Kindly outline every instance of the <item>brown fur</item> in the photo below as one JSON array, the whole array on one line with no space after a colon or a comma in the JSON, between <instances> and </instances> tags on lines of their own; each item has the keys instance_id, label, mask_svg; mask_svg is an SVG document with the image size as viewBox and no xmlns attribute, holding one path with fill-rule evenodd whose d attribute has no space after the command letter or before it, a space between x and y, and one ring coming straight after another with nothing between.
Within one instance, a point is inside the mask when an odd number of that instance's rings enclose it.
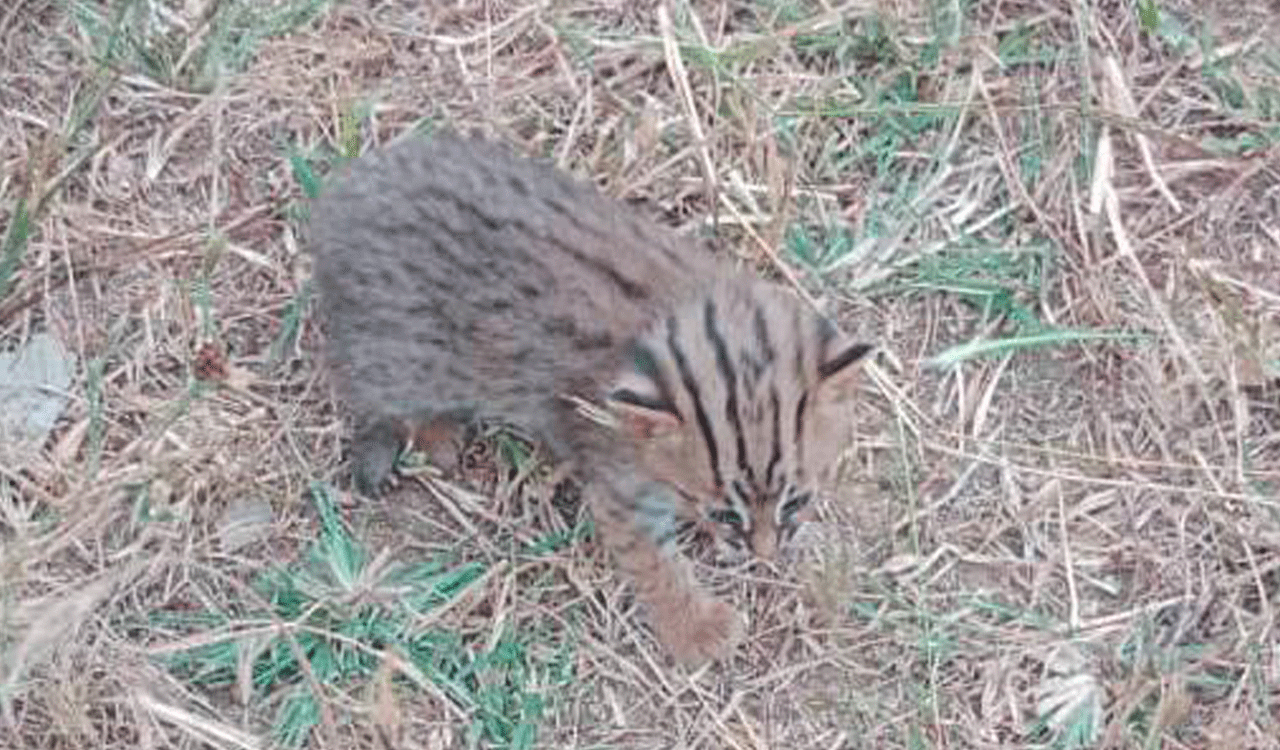
<instances>
[{"instance_id":1,"label":"brown fur","mask_svg":"<svg viewBox=\"0 0 1280 750\"><path fill-rule=\"evenodd\" d=\"M673 543L679 518L717 519L731 541L769 557L795 524L793 509L802 506L839 447L840 405L849 396L856 363L870 348L843 340L836 329L784 290L748 275L561 173L485 142L440 136L408 140L358 159L313 206L313 246L332 363L360 424L352 458L358 487L376 492L411 430L435 437L476 416L502 419L536 433L560 456L572 461L585 485L600 536L635 584L660 640L683 662L696 662L725 655L743 627L732 607L703 595ZM614 426L582 417L572 399L608 406Z\"/></svg>"}]
</instances>

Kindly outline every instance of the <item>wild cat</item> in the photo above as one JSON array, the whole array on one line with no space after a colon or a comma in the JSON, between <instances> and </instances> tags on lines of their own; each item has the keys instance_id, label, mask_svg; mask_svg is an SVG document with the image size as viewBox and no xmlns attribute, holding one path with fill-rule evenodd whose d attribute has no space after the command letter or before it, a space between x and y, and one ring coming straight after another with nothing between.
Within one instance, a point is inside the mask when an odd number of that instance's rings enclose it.
<instances>
[{"instance_id":1,"label":"wild cat","mask_svg":"<svg viewBox=\"0 0 1280 750\"><path fill-rule=\"evenodd\" d=\"M351 162L312 207L312 247L331 364L358 421L352 456L355 485L369 495L378 491L411 433L443 438L475 419L497 419L528 430L574 467L593 515L597 533L634 586L659 640L681 662L692 664L726 656L742 632L741 618L731 606L702 592L674 541L684 521L710 521L729 542L767 558L790 535L839 447L842 406L852 396L859 366L873 347L849 339L787 290L759 279L553 168L482 140L442 134L407 138ZM589 420L579 407L594 404L610 418Z\"/></svg>"}]
</instances>

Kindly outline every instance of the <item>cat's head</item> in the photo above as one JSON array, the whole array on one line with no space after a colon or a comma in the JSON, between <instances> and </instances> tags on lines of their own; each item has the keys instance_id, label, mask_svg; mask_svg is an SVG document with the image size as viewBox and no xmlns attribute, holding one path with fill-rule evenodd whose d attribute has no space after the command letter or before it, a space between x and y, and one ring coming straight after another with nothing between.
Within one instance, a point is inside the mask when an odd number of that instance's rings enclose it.
<instances>
[{"instance_id":1,"label":"cat's head","mask_svg":"<svg viewBox=\"0 0 1280 750\"><path fill-rule=\"evenodd\" d=\"M723 284L659 322L633 344L632 357L608 395L608 404L625 436L635 441L639 462L650 475L671 485L723 528L723 539L769 560L794 532L822 479L832 467L847 435L847 403L853 397L860 365L874 347L846 339L833 324L787 292L764 284Z\"/></svg>"}]
</instances>

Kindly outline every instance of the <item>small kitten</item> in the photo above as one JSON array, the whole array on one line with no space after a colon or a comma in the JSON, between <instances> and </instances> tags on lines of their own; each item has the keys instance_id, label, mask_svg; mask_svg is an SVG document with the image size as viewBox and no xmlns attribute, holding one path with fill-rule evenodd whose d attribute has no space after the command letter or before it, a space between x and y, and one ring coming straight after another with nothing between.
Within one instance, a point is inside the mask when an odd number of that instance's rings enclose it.
<instances>
[{"instance_id":1,"label":"small kitten","mask_svg":"<svg viewBox=\"0 0 1280 750\"><path fill-rule=\"evenodd\" d=\"M483 141L443 134L409 138L353 161L312 207L312 243L331 366L360 423L352 451L356 486L367 495L378 491L411 433L442 440L473 419L496 418L529 430L576 468L602 540L632 580L659 639L678 660L691 664L725 656L741 633L741 618L730 606L701 592L674 541L683 521L708 521L723 529L728 541L768 558L791 533L839 447L841 405L852 396L858 365L872 347L851 341L785 289L763 282L554 169ZM604 406L609 419L587 419L580 403Z\"/></svg>"}]
</instances>

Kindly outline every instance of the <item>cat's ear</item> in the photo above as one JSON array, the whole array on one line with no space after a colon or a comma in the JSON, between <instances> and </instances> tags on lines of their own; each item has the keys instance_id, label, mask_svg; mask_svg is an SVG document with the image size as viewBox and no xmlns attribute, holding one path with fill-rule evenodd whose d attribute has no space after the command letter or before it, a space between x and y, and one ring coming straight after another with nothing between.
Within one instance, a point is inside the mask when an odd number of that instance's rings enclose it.
<instances>
[{"instance_id":1,"label":"cat's ear","mask_svg":"<svg viewBox=\"0 0 1280 750\"><path fill-rule=\"evenodd\" d=\"M608 394L607 403L610 412L623 432L628 435L636 438L647 439L659 437L672 433L680 427L681 421L679 416L672 406L656 398L627 387L621 386L615 388Z\"/></svg>"},{"instance_id":2,"label":"cat's ear","mask_svg":"<svg viewBox=\"0 0 1280 750\"><path fill-rule=\"evenodd\" d=\"M875 349L874 345L866 343L845 341L828 348L827 358L818 366L819 388L828 400L842 401L853 397L858 377L861 371L861 366Z\"/></svg>"},{"instance_id":3,"label":"cat's ear","mask_svg":"<svg viewBox=\"0 0 1280 750\"><path fill-rule=\"evenodd\" d=\"M624 369L607 396L606 405L622 431L631 437L645 439L661 437L677 431L682 423L680 415L662 384L664 381L652 349L643 342L634 342L629 351L629 366Z\"/></svg>"}]
</instances>

